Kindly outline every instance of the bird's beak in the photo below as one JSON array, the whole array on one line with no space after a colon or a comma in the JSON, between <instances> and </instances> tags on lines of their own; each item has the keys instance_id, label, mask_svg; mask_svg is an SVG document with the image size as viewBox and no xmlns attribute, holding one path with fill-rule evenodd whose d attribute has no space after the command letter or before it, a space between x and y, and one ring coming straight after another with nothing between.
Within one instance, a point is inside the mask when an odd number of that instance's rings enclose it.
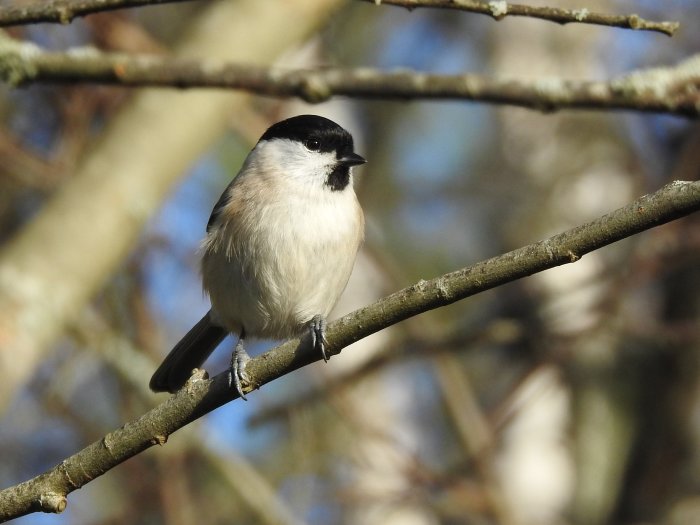
<instances>
[{"instance_id":1,"label":"bird's beak","mask_svg":"<svg viewBox=\"0 0 700 525\"><path fill-rule=\"evenodd\" d=\"M347 166L354 166L363 164L367 162L363 157L353 152L345 155L338 159L338 163Z\"/></svg>"}]
</instances>

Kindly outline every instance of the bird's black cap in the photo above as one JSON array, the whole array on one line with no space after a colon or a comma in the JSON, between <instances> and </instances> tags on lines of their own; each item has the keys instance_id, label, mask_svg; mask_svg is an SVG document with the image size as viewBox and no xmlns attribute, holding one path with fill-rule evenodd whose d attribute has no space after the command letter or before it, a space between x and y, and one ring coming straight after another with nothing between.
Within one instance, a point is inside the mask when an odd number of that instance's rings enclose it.
<instances>
[{"instance_id":1,"label":"bird's black cap","mask_svg":"<svg viewBox=\"0 0 700 525\"><path fill-rule=\"evenodd\" d=\"M332 120L316 115L299 115L274 124L261 136L260 141L279 139L287 139L300 142L312 149L324 152L336 151L339 157L352 154L354 149L353 139L350 133Z\"/></svg>"}]
</instances>

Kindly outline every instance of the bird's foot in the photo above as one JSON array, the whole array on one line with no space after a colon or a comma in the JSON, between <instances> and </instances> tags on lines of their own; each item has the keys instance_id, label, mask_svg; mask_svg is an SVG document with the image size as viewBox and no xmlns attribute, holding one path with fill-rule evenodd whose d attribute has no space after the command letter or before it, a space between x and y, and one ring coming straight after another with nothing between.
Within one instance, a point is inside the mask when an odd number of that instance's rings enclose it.
<instances>
[{"instance_id":1,"label":"bird's foot","mask_svg":"<svg viewBox=\"0 0 700 525\"><path fill-rule=\"evenodd\" d=\"M314 350L321 354L324 362L328 361L330 357L326 350L327 341L325 336L326 328L326 319L319 315L314 316L309 325L309 328L312 346Z\"/></svg>"},{"instance_id":2,"label":"bird's foot","mask_svg":"<svg viewBox=\"0 0 700 525\"><path fill-rule=\"evenodd\" d=\"M229 389L232 385L235 387L237 394L244 400L248 401L243 390L243 384L247 384L250 380L245 372L246 365L250 358L243 345L243 338L239 338L231 357L229 372Z\"/></svg>"}]
</instances>

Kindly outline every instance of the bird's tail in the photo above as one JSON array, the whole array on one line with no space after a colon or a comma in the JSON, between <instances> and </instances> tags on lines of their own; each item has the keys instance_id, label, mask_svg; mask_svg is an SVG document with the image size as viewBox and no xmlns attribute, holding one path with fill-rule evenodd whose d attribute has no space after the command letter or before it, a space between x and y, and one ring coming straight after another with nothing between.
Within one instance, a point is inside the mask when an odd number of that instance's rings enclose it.
<instances>
[{"instance_id":1,"label":"bird's tail","mask_svg":"<svg viewBox=\"0 0 700 525\"><path fill-rule=\"evenodd\" d=\"M211 322L211 312L208 312L173 348L152 376L149 385L150 389L156 392L166 391L173 394L184 385L190 376L193 369L201 366L207 358L226 336L228 332L223 328Z\"/></svg>"}]
</instances>

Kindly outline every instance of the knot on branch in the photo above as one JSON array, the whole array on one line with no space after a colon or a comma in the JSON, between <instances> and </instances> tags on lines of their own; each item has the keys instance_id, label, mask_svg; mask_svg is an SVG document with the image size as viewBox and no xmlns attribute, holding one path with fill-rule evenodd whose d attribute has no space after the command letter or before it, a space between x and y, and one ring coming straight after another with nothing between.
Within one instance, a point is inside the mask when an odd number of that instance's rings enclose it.
<instances>
[{"instance_id":1,"label":"knot on branch","mask_svg":"<svg viewBox=\"0 0 700 525\"><path fill-rule=\"evenodd\" d=\"M69 25L72 21L75 16L74 11L68 7L70 6L62 5L57 5L57 14L59 23L63 25Z\"/></svg>"},{"instance_id":2,"label":"knot on branch","mask_svg":"<svg viewBox=\"0 0 700 525\"><path fill-rule=\"evenodd\" d=\"M195 368L191 371L191 374L187 381L185 386L190 389L198 382L206 380L210 377L208 373L205 369Z\"/></svg>"},{"instance_id":3,"label":"knot on branch","mask_svg":"<svg viewBox=\"0 0 700 525\"><path fill-rule=\"evenodd\" d=\"M153 436L150 441L151 444L156 445L162 446L166 444L168 440L168 436L164 434L158 434L154 436Z\"/></svg>"},{"instance_id":4,"label":"knot on branch","mask_svg":"<svg viewBox=\"0 0 700 525\"><path fill-rule=\"evenodd\" d=\"M26 43L19 43L10 38L0 34L0 79L15 87L33 78L38 74L38 70L34 64L32 59L41 54L40 48L32 44Z\"/></svg>"},{"instance_id":5,"label":"knot on branch","mask_svg":"<svg viewBox=\"0 0 700 525\"><path fill-rule=\"evenodd\" d=\"M319 103L330 99L333 94L325 78L317 74L310 74L301 80L299 85L300 95L306 102L313 103Z\"/></svg>"},{"instance_id":6,"label":"knot on branch","mask_svg":"<svg viewBox=\"0 0 700 525\"><path fill-rule=\"evenodd\" d=\"M64 494L53 492L44 492L39 498L38 504L43 512L60 513L64 511L67 505L67 500Z\"/></svg>"},{"instance_id":7,"label":"knot on branch","mask_svg":"<svg viewBox=\"0 0 700 525\"><path fill-rule=\"evenodd\" d=\"M587 8L583 8L579 9L572 10L572 14L576 20L576 21L581 22L585 22L590 12Z\"/></svg>"},{"instance_id":8,"label":"knot on branch","mask_svg":"<svg viewBox=\"0 0 700 525\"><path fill-rule=\"evenodd\" d=\"M581 256L571 249L552 243L552 239L547 239L537 243L541 249L543 249L549 262L557 265L562 264L573 263L579 260Z\"/></svg>"},{"instance_id":9,"label":"knot on branch","mask_svg":"<svg viewBox=\"0 0 700 525\"><path fill-rule=\"evenodd\" d=\"M494 19L498 21L503 19L508 13L508 4L505 0L501 0L495 1L495 0L488 3L491 14Z\"/></svg>"}]
</instances>

